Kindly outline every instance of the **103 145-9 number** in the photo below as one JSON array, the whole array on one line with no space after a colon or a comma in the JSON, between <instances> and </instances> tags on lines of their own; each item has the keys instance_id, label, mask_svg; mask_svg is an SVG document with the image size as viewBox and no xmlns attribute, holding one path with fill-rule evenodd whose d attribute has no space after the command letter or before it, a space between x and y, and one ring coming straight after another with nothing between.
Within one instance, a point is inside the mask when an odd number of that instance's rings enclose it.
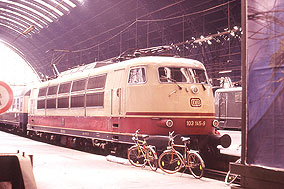
<instances>
[{"instance_id":1,"label":"103 145-9 number","mask_svg":"<svg viewBox=\"0 0 284 189\"><path fill-rule=\"evenodd\" d=\"M204 120L199 120L201 121L195 120L186 120L186 126L189 127L205 127L206 125L206 121Z\"/></svg>"}]
</instances>

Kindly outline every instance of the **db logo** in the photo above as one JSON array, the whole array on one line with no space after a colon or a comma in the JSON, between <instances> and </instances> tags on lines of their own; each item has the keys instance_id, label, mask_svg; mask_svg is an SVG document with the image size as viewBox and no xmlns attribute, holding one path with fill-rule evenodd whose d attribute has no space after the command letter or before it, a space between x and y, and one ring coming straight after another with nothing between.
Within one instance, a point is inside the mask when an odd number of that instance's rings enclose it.
<instances>
[{"instance_id":1,"label":"db logo","mask_svg":"<svg viewBox=\"0 0 284 189\"><path fill-rule=\"evenodd\" d=\"M201 107L201 99L197 98L191 98L190 101L190 105L193 107Z\"/></svg>"}]
</instances>

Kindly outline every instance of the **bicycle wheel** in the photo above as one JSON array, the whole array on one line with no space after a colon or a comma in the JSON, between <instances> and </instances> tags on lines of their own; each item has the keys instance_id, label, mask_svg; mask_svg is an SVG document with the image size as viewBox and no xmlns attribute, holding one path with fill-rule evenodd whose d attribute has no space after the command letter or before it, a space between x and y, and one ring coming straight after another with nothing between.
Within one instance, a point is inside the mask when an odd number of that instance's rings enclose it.
<instances>
[{"instance_id":1,"label":"bicycle wheel","mask_svg":"<svg viewBox=\"0 0 284 189\"><path fill-rule=\"evenodd\" d=\"M154 171L156 171L158 167L158 161L156 153L154 149L150 147L149 146L148 153L148 161L150 168Z\"/></svg>"},{"instance_id":2,"label":"bicycle wheel","mask_svg":"<svg viewBox=\"0 0 284 189\"><path fill-rule=\"evenodd\" d=\"M230 171L231 170L229 170L225 178L225 183L226 185L230 185L232 183L237 179L239 175L235 174L231 174ZM234 163L239 163L242 161L239 159Z\"/></svg>"},{"instance_id":3,"label":"bicycle wheel","mask_svg":"<svg viewBox=\"0 0 284 189\"><path fill-rule=\"evenodd\" d=\"M137 167L141 167L145 165L145 159L144 154L146 154L145 150L141 148L140 148L137 146L132 146L132 147L128 149L128 159L131 164Z\"/></svg>"},{"instance_id":4,"label":"bicycle wheel","mask_svg":"<svg viewBox=\"0 0 284 189\"><path fill-rule=\"evenodd\" d=\"M182 164L183 158L178 152L174 151L166 151L161 154L158 161L159 166L161 169L162 170L167 173L172 174L177 172L182 168Z\"/></svg>"},{"instance_id":5,"label":"bicycle wheel","mask_svg":"<svg viewBox=\"0 0 284 189\"><path fill-rule=\"evenodd\" d=\"M236 174L231 174L229 170L225 178L225 184L228 185L232 184L237 178L239 176Z\"/></svg>"},{"instance_id":6,"label":"bicycle wheel","mask_svg":"<svg viewBox=\"0 0 284 189\"><path fill-rule=\"evenodd\" d=\"M205 165L204 167L204 162L200 156L199 154L195 153L191 153L188 155L188 159L187 161L189 169L191 173L194 177L199 179L200 178L203 176Z\"/></svg>"}]
</instances>

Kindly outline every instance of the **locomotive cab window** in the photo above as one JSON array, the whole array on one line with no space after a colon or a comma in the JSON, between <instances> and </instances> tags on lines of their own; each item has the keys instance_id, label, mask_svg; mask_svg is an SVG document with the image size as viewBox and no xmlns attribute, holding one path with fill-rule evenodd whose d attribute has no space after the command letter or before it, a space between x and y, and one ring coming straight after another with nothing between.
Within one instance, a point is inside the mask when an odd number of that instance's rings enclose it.
<instances>
[{"instance_id":1,"label":"locomotive cab window","mask_svg":"<svg viewBox=\"0 0 284 189\"><path fill-rule=\"evenodd\" d=\"M130 69L128 83L131 84L141 84L146 82L146 71L144 67L138 67Z\"/></svg>"},{"instance_id":2,"label":"locomotive cab window","mask_svg":"<svg viewBox=\"0 0 284 189\"><path fill-rule=\"evenodd\" d=\"M204 70L200 69L194 69L183 67L159 67L158 70L159 78L160 82L165 83L171 83L175 82L184 83L208 83L207 80L207 78Z\"/></svg>"},{"instance_id":3,"label":"locomotive cab window","mask_svg":"<svg viewBox=\"0 0 284 189\"><path fill-rule=\"evenodd\" d=\"M204 70L200 69L192 69L192 70L195 80L196 83L207 83L205 84L209 83L206 81L208 81Z\"/></svg>"}]
</instances>

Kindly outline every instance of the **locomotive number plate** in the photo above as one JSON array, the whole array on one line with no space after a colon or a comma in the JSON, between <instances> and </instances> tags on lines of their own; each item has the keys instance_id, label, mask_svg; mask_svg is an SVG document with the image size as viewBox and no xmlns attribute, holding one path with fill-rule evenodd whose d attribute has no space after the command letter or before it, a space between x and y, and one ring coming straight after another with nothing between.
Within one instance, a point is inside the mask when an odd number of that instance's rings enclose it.
<instances>
[{"instance_id":1,"label":"locomotive number plate","mask_svg":"<svg viewBox=\"0 0 284 189\"><path fill-rule=\"evenodd\" d=\"M206 121L204 120L199 121L195 120L186 120L186 126L189 127L205 127L206 125Z\"/></svg>"}]
</instances>

